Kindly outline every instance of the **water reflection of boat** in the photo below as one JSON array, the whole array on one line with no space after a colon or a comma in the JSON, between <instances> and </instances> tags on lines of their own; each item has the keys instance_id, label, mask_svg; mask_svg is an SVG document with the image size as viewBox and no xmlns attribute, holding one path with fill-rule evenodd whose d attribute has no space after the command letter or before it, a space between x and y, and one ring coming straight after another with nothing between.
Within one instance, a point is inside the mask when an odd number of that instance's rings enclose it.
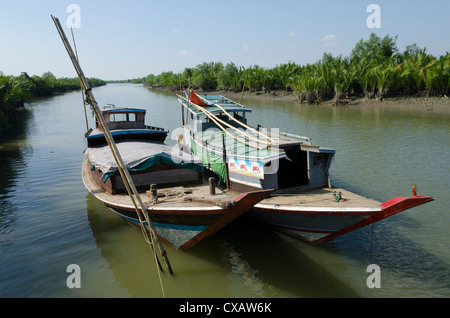
<instances>
[{"instance_id":1,"label":"water reflection of boat","mask_svg":"<svg viewBox=\"0 0 450 318\"><path fill-rule=\"evenodd\" d=\"M262 199L271 194L272 190L261 190L238 194L226 193L218 189L203 177L203 165L198 158L175 150L163 142L168 132L161 128L145 126L145 110L113 107L102 109L102 116L116 142L117 147L140 195L148 208L148 214L159 237L168 244L179 250L186 250L217 231L248 210ZM95 197L133 226L140 227L141 221L119 173L112 153L101 131L97 128L86 133L88 148L86 149L82 169L83 180L86 187ZM212 185L215 191L210 191Z\"/></svg>"},{"instance_id":2,"label":"water reflection of boat","mask_svg":"<svg viewBox=\"0 0 450 318\"><path fill-rule=\"evenodd\" d=\"M179 96L183 114L183 132L178 138L180 143L186 150L201 158L205 166L216 173L219 180L230 189L238 191L258 190L272 188L277 190L268 198L255 205L250 214L256 219L272 226L282 231L316 243L325 242L354 230L416 206L434 200L431 196L412 196L398 197L383 203L364 197L340 188L333 188L330 181L329 170L334 160L335 150L323 148L311 143L311 138L281 132L277 129L261 127L254 128L247 125L246 114L252 111L248 108L222 96L212 95L197 95L192 91L185 96Z\"/></svg>"}]
</instances>

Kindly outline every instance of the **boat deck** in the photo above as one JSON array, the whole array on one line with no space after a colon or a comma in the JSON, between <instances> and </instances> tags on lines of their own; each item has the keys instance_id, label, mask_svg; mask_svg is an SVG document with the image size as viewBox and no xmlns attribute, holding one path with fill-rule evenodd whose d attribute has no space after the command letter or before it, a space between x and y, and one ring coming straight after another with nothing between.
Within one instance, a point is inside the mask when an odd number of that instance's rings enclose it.
<instances>
[{"instance_id":1,"label":"boat deck","mask_svg":"<svg viewBox=\"0 0 450 318\"><path fill-rule=\"evenodd\" d=\"M209 192L209 184L205 179L203 182L192 186L180 186L158 189L158 203L154 203L148 191L140 193L141 200L147 205L149 209L172 209L177 208L189 210L188 206L195 202L195 206L204 208L209 207L217 208L218 207L225 207L232 202L237 193L227 193L222 191L216 187L216 194L212 196ZM110 194L105 192L92 178L89 161L85 156L82 169L82 179L87 189L102 202L112 205L130 208L135 208L131 199L127 194Z\"/></svg>"},{"instance_id":2,"label":"boat deck","mask_svg":"<svg viewBox=\"0 0 450 318\"><path fill-rule=\"evenodd\" d=\"M129 135L147 133L147 134L156 133L168 133L168 131L162 128L154 127L150 127L148 126L144 128L137 128L131 129L127 128L110 130L111 135L125 135L125 134ZM100 129L99 128L95 128L87 134L86 138L91 138L104 136L104 132Z\"/></svg>"},{"instance_id":3,"label":"boat deck","mask_svg":"<svg viewBox=\"0 0 450 318\"><path fill-rule=\"evenodd\" d=\"M356 194L341 188L324 188L305 190L295 187L287 189L286 191L280 190L273 194L268 198L260 202L259 206L276 206L288 209L292 207L317 210L319 208L323 210L336 211L377 211L381 210L380 202ZM336 203L336 192L341 193L341 199Z\"/></svg>"}]
</instances>

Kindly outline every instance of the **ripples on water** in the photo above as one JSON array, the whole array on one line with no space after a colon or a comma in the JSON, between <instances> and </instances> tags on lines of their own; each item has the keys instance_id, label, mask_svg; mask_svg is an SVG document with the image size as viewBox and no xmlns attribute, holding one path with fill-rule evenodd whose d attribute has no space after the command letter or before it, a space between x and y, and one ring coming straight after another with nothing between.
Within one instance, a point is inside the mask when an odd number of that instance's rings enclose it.
<instances>
[{"instance_id":1,"label":"ripples on water","mask_svg":"<svg viewBox=\"0 0 450 318\"><path fill-rule=\"evenodd\" d=\"M449 115L420 114L390 110L284 104L249 102L254 111L249 117L250 124L257 123L312 137L312 141L323 147L337 148L336 169L332 174L334 184L382 201L398 195L409 195L411 184L417 184L420 194L432 194L437 200L339 238L325 245L316 247L282 235L242 218L188 252L182 253L166 248L176 275L172 277L162 274L167 297L450 297L450 256L448 248L448 233L450 221L448 188L450 184L448 159L450 146ZM0 140L0 266L0 297L162 297L154 260L141 233L131 228L87 193L81 181L81 162L85 145L82 137L86 129L80 93L74 92L30 104L27 124L17 131L12 139ZM150 124L175 130L181 121L179 102L173 96L151 92L141 86L116 84L94 89L94 94L101 105L110 103L119 106L145 107ZM369 290L366 285L366 267L372 263L380 265L382 272L382 289ZM80 264L82 271L82 288L74 291L66 287L67 269L68 264Z\"/></svg>"}]
</instances>

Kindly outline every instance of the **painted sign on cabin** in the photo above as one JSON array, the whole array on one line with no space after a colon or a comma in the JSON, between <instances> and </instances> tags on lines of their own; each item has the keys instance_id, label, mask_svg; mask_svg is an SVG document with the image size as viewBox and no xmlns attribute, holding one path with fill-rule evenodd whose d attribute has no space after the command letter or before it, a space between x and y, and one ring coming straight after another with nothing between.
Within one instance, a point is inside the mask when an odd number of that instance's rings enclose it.
<instances>
[{"instance_id":1,"label":"painted sign on cabin","mask_svg":"<svg viewBox=\"0 0 450 318\"><path fill-rule=\"evenodd\" d=\"M244 160L235 159L231 158L227 158L228 169L230 173L234 173L261 179L264 179L264 174L263 163L259 162Z\"/></svg>"}]
</instances>

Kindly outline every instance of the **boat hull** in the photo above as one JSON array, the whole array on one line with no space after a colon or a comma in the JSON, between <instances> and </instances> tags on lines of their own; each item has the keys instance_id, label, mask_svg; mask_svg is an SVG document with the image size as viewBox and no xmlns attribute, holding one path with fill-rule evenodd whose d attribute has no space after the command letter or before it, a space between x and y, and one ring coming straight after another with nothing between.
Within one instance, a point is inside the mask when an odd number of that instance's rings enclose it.
<instances>
[{"instance_id":1,"label":"boat hull","mask_svg":"<svg viewBox=\"0 0 450 318\"><path fill-rule=\"evenodd\" d=\"M369 225L403 211L434 200L434 198L429 196L412 196L410 197L398 197L380 204L378 207L370 206L338 207L322 206L310 206L294 205L286 206L269 204L265 204L264 200L260 203L255 205L249 214L257 220L267 224L280 231L316 244L324 243L362 227Z\"/></svg>"},{"instance_id":2,"label":"boat hull","mask_svg":"<svg viewBox=\"0 0 450 318\"><path fill-rule=\"evenodd\" d=\"M146 203L148 215L160 239L177 250L184 251L194 246L207 237L213 234L253 207L257 203L270 195L274 190L266 190L234 194L224 193L210 194L210 185L205 183L188 186L171 187L157 191L163 196L155 203L149 193L145 192L141 194L142 200ZM105 190L98 182L98 173L90 169L90 164L86 155L82 167L82 178L85 186L91 194L131 225L149 230L148 225L144 220L140 220L131 198L126 194L113 194Z\"/></svg>"},{"instance_id":3,"label":"boat hull","mask_svg":"<svg viewBox=\"0 0 450 318\"><path fill-rule=\"evenodd\" d=\"M214 206L192 205L188 204L184 207L161 207L153 206L148 208L148 215L160 239L177 250L184 251L193 247L207 237L212 235L246 212L258 202L272 193L272 190L259 191L244 193L237 195L232 203L227 206ZM112 211L121 217L128 223L134 227L141 228L141 223L134 209L130 207L119 206L103 201ZM148 231L148 224L144 221L144 225Z\"/></svg>"}]
</instances>

